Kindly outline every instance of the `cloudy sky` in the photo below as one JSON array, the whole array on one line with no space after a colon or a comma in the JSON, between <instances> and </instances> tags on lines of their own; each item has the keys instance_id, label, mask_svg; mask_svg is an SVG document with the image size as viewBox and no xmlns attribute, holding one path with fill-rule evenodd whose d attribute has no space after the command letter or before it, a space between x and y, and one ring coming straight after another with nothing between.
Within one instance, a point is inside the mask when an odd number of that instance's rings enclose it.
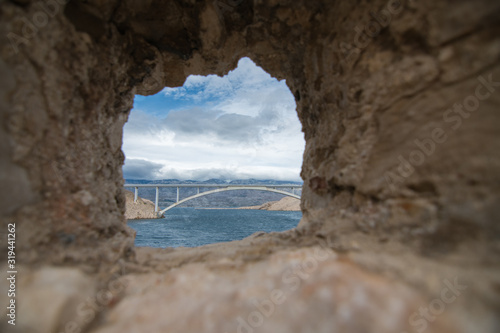
<instances>
[{"instance_id":1,"label":"cloudy sky","mask_svg":"<svg viewBox=\"0 0 500 333\"><path fill-rule=\"evenodd\" d=\"M213 178L232 179L245 179L252 178L261 179L300 180L300 171L305 143L296 111L295 101L285 82L276 80L247 58L242 58L236 69L223 78L214 75L188 77L183 87L175 88L167 88L152 97L136 96L134 106L124 130L123 148L126 158L123 170L126 179L158 179L205 180Z\"/></svg>"}]
</instances>

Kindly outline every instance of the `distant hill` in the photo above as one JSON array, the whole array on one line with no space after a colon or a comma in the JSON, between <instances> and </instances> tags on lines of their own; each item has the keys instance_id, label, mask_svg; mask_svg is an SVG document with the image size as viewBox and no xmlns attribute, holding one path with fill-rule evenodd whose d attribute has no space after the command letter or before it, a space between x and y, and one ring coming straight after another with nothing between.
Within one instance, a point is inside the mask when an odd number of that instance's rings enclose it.
<instances>
[{"instance_id":1,"label":"distant hill","mask_svg":"<svg viewBox=\"0 0 500 333\"><path fill-rule=\"evenodd\" d=\"M183 204L181 207L202 207L225 208L236 208L244 206L259 206L272 201L277 201L284 197L283 195L271 192L250 190L242 190L240 191L229 191L214 194L191 200ZM290 181L247 179L249 180L234 180L212 179L203 181L191 180L178 180L174 179L158 180L146 180L126 179L126 184L200 184L243 185L302 185L302 182ZM177 193L175 188L160 188L159 199L159 207L164 208L175 202ZM155 188L139 188L139 196L154 202L155 198ZM185 188L180 191L180 199L196 194L197 188ZM296 195L301 193L296 191ZM131 190L131 188L126 189Z\"/></svg>"}]
</instances>

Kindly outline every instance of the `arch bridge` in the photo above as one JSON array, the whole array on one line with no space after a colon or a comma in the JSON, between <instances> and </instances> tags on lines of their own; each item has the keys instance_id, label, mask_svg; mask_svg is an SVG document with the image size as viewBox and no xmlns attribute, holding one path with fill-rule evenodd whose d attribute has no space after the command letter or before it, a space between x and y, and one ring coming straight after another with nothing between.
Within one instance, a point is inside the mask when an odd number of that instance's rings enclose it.
<instances>
[{"instance_id":1,"label":"arch bridge","mask_svg":"<svg viewBox=\"0 0 500 333\"><path fill-rule=\"evenodd\" d=\"M253 190L273 192L300 199L302 197L295 192L302 189L302 185L236 185L206 184L125 184L124 188L134 188L134 202L136 202L138 197L138 188L156 188L155 203L155 211L158 216L160 216L167 211L183 203L193 199L208 195L227 191L242 190ZM177 188L177 195L176 202L160 211L158 207L159 199L159 188ZM197 188L197 194L188 197L180 200L180 188ZM200 189L209 189L206 191L200 191ZM285 190L290 190L290 192Z\"/></svg>"}]
</instances>

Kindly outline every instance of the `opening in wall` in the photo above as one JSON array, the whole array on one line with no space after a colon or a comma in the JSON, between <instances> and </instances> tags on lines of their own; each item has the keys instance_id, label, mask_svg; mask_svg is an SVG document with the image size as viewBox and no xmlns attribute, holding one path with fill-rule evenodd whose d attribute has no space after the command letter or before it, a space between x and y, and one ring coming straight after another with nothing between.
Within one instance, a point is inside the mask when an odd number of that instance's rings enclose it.
<instances>
[{"instance_id":1,"label":"opening in wall","mask_svg":"<svg viewBox=\"0 0 500 333\"><path fill-rule=\"evenodd\" d=\"M123 148L126 158L123 170L127 191L127 215L129 225L137 231L136 245L159 247L194 246L241 239L258 231L282 231L295 227L301 218L300 204L301 186L300 171L305 143L297 113L294 97L284 81L277 81L248 58L241 58L236 69L224 76L189 76L183 86L178 88L166 88L154 96L136 96L134 108L124 129ZM235 209L249 206L254 209Z\"/></svg>"}]
</instances>

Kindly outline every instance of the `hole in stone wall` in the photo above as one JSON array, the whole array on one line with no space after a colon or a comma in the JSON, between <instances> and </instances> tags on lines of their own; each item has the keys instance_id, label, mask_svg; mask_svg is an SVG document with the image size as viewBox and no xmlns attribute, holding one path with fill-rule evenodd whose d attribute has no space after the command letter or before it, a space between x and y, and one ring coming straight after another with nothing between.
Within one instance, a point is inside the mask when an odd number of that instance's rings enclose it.
<instances>
[{"instance_id":1,"label":"hole in stone wall","mask_svg":"<svg viewBox=\"0 0 500 333\"><path fill-rule=\"evenodd\" d=\"M136 245L157 247L196 246L212 243L241 239L258 231L283 231L296 227L301 217L298 199L274 192L255 190L258 185L267 186L267 190L284 191L300 197L300 188L280 187L286 185L301 186L300 171L305 143L297 113L294 97L284 81L277 81L248 58L241 58L237 68L224 77L212 76L189 76L184 85L178 88L166 88L154 96L136 96L134 106L124 130L123 150L126 157L123 169L127 192L127 219L141 217L147 219L129 220L129 225L137 231ZM217 190L219 187L226 190L189 200L163 213L163 219L152 219L155 209L159 212L197 194ZM260 209L233 209L251 206L269 207L268 202L280 201L270 207L278 211ZM156 186L160 186L157 201ZM135 199L136 187L139 199ZM236 186L246 188L236 190Z\"/></svg>"}]
</instances>

